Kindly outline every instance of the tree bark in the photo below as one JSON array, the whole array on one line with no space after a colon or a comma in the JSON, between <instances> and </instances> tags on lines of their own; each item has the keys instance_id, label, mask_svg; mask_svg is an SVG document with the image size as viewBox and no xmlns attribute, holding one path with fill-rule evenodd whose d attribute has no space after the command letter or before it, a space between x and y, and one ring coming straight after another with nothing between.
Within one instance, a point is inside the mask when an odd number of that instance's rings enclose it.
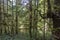
<instances>
[{"instance_id":1,"label":"tree bark","mask_svg":"<svg viewBox=\"0 0 60 40\"><path fill-rule=\"evenodd\" d=\"M59 28L60 28L60 12L59 9L57 8L58 6L60 6L59 4L60 4L60 0L54 0L54 5L56 5L57 7L54 7L54 10L55 12L54 13L51 11L51 4L50 4L50 0L47 1L48 2L48 13L47 16L48 18L52 18L53 19L53 30L52 30L52 33L53 34L55 39L60 40L60 29ZM55 9L58 9L58 10ZM56 10L56 11L55 10ZM56 12L57 11L57 12Z\"/></svg>"}]
</instances>

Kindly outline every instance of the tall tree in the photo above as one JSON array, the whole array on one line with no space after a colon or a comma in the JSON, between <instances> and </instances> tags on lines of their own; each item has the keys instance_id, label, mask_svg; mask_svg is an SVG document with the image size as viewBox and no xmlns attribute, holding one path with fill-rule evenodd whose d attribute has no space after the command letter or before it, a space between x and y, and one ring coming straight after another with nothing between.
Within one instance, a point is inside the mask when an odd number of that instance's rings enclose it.
<instances>
[{"instance_id":1,"label":"tall tree","mask_svg":"<svg viewBox=\"0 0 60 40\"><path fill-rule=\"evenodd\" d=\"M60 10L59 12L60 6L59 8L60 4L59 6L60 2L60 0L54 0L54 6L55 4L53 12L51 9L51 4L50 0L47 0L48 4L48 14L47 15L49 16L46 16L53 19L53 29L52 33L55 39L60 40L60 31L59 33L60 29L60 15L59 17L60 14Z\"/></svg>"}]
</instances>

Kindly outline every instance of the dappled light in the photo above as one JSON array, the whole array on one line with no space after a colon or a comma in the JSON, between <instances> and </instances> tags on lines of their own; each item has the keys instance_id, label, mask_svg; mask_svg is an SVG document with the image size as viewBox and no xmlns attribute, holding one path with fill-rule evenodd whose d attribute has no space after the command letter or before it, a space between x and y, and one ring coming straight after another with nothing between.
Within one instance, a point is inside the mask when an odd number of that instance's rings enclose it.
<instances>
[{"instance_id":1,"label":"dappled light","mask_svg":"<svg viewBox=\"0 0 60 40\"><path fill-rule=\"evenodd\" d=\"M60 2L59 4L60 1L59 0L55 1L57 0L0 0L0 40L60 40L60 4L59 6Z\"/></svg>"}]
</instances>

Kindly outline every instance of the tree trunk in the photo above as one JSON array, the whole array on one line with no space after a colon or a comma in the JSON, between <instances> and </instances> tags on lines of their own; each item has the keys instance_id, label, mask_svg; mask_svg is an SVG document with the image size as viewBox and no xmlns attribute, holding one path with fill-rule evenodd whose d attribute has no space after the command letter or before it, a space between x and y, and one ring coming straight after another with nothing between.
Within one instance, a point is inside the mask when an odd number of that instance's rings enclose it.
<instances>
[{"instance_id":1,"label":"tree trunk","mask_svg":"<svg viewBox=\"0 0 60 40\"><path fill-rule=\"evenodd\" d=\"M58 8L60 5L59 4L60 4L60 0L54 0L54 5L56 5L57 7L54 7L54 10L53 11L55 11L54 13L51 12L51 4L50 4L50 0L47 1L48 2L48 14L47 15L48 18L52 18L53 19L53 30L52 33L54 36L55 39L60 40L60 29L59 28L60 28L60 11L59 10L60 8ZM55 10L58 9L58 10ZM56 12L57 11L57 12Z\"/></svg>"},{"instance_id":2,"label":"tree trunk","mask_svg":"<svg viewBox=\"0 0 60 40\"><path fill-rule=\"evenodd\" d=\"M29 0L29 5L30 15L29 20L30 24L29 22L29 28L30 40L32 40L32 26L33 28L32 23L32 0Z\"/></svg>"}]
</instances>

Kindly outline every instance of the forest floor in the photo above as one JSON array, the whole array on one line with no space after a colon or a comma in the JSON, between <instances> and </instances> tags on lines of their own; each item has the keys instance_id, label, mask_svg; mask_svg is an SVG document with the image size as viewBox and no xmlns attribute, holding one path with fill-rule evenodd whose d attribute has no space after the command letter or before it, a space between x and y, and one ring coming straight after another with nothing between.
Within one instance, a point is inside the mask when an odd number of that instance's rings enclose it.
<instances>
[{"instance_id":1,"label":"forest floor","mask_svg":"<svg viewBox=\"0 0 60 40\"><path fill-rule=\"evenodd\" d=\"M30 40L29 35L25 34L19 34L17 35L12 36L6 35L2 35L0 36L0 40L29 40L29 38Z\"/></svg>"}]
</instances>

